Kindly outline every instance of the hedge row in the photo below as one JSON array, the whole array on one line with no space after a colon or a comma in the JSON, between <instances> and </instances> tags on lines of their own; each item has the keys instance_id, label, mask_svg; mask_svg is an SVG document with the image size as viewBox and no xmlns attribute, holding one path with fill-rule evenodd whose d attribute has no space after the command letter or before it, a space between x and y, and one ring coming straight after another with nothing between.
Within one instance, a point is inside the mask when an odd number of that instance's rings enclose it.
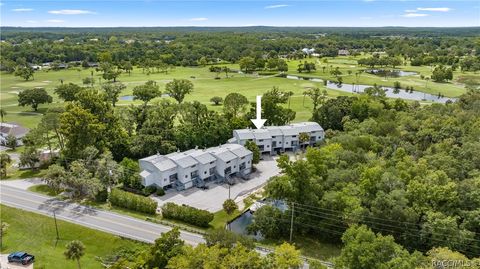
<instances>
[{"instance_id":1,"label":"hedge row","mask_svg":"<svg viewBox=\"0 0 480 269\"><path fill-rule=\"evenodd\" d=\"M161 208L163 217L168 219L179 220L184 222L190 224L201 227L208 227L210 222L214 219L214 214L209 212L205 210L198 209L190 206L184 205L180 206L176 204L170 202L164 204Z\"/></svg>"},{"instance_id":2,"label":"hedge row","mask_svg":"<svg viewBox=\"0 0 480 269\"><path fill-rule=\"evenodd\" d=\"M109 197L109 201L112 205L133 210L150 214L155 214L158 205L157 202L147 197L145 197L117 189L113 189L110 193Z\"/></svg>"}]
</instances>

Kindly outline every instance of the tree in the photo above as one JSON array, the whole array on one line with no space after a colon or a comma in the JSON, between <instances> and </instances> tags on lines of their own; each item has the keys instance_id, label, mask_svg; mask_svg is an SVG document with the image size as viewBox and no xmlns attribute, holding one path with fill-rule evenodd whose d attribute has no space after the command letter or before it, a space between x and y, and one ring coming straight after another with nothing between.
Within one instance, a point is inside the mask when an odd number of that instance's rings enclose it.
<instances>
[{"instance_id":1,"label":"tree","mask_svg":"<svg viewBox=\"0 0 480 269\"><path fill-rule=\"evenodd\" d=\"M33 170L35 169L37 164L40 160L40 154L38 150L36 148L32 147L27 147L20 155L19 160L20 158L20 165L29 167L29 168Z\"/></svg>"},{"instance_id":2,"label":"tree","mask_svg":"<svg viewBox=\"0 0 480 269\"><path fill-rule=\"evenodd\" d=\"M292 109L284 107L283 104L287 104L291 96L291 92L283 92L277 87L273 87L272 89L264 94L262 98L262 117L268 121L265 122L269 125L278 126L285 125L292 121L295 117L296 113ZM255 106L252 106L248 116L250 118L254 118L255 112Z\"/></svg>"},{"instance_id":3,"label":"tree","mask_svg":"<svg viewBox=\"0 0 480 269\"><path fill-rule=\"evenodd\" d=\"M283 269L298 268L303 264L303 261L300 254L300 251L293 246L285 242L280 245L276 247L274 251L269 258L271 259L271 263L273 266L273 268Z\"/></svg>"},{"instance_id":4,"label":"tree","mask_svg":"<svg viewBox=\"0 0 480 269\"><path fill-rule=\"evenodd\" d=\"M324 88L323 92L320 88L316 87L317 88L311 88L308 90L304 92L304 95L308 96L312 99L313 105L313 111L315 111L317 109L318 105L323 104L327 96L327 92Z\"/></svg>"},{"instance_id":5,"label":"tree","mask_svg":"<svg viewBox=\"0 0 480 269\"><path fill-rule=\"evenodd\" d=\"M244 57L240 59L239 64L241 70L244 70L245 73L248 73L256 68L255 62L254 58L250 57Z\"/></svg>"},{"instance_id":6,"label":"tree","mask_svg":"<svg viewBox=\"0 0 480 269\"><path fill-rule=\"evenodd\" d=\"M228 214L226 215L230 215L234 213L234 211L238 209L238 207L234 200L232 199L228 199L224 201L223 206L224 211Z\"/></svg>"},{"instance_id":7,"label":"tree","mask_svg":"<svg viewBox=\"0 0 480 269\"><path fill-rule=\"evenodd\" d=\"M255 249L255 244L253 239L247 236L241 235L222 228L220 229L216 229L208 232L205 236L206 245L210 247L213 246L218 245L223 248L227 248L229 249L233 248L236 244L241 244L249 249Z\"/></svg>"},{"instance_id":8,"label":"tree","mask_svg":"<svg viewBox=\"0 0 480 269\"><path fill-rule=\"evenodd\" d=\"M7 175L7 170L8 166L12 161L11 156L4 152L1 152L0 155L0 176L2 179L6 177Z\"/></svg>"},{"instance_id":9,"label":"tree","mask_svg":"<svg viewBox=\"0 0 480 269\"><path fill-rule=\"evenodd\" d=\"M76 95L81 91L86 89L76 84L72 83L64 84L66 83L64 83L54 89L55 94L56 94L62 99L65 101L72 101L76 100Z\"/></svg>"},{"instance_id":10,"label":"tree","mask_svg":"<svg viewBox=\"0 0 480 269\"><path fill-rule=\"evenodd\" d=\"M395 81L394 84L394 88L393 92L394 94L398 94L400 92L401 86L400 82L399 81Z\"/></svg>"},{"instance_id":11,"label":"tree","mask_svg":"<svg viewBox=\"0 0 480 269\"><path fill-rule=\"evenodd\" d=\"M111 81L109 80L113 80L113 82L116 82L116 80L121 73L122 71L116 66L109 62L104 62L100 63L100 70L103 72L102 77L106 80Z\"/></svg>"},{"instance_id":12,"label":"tree","mask_svg":"<svg viewBox=\"0 0 480 269\"><path fill-rule=\"evenodd\" d=\"M255 233L260 232L265 238L270 239L277 239L286 234L286 228L283 213L277 208L269 205L265 205L257 210L254 215L253 222L247 227L248 233Z\"/></svg>"},{"instance_id":13,"label":"tree","mask_svg":"<svg viewBox=\"0 0 480 269\"><path fill-rule=\"evenodd\" d=\"M43 178L47 185L57 193L62 189L62 185L66 183L67 177L67 173L63 167L59 165L55 164L49 166Z\"/></svg>"},{"instance_id":14,"label":"tree","mask_svg":"<svg viewBox=\"0 0 480 269\"><path fill-rule=\"evenodd\" d=\"M174 79L174 80L166 84L166 91L169 95L171 97L175 99L178 103L182 103L184 99L186 94L190 94L193 90L193 83L188 80L184 79Z\"/></svg>"},{"instance_id":15,"label":"tree","mask_svg":"<svg viewBox=\"0 0 480 269\"><path fill-rule=\"evenodd\" d=\"M22 91L18 94L18 98L19 106L24 106L29 105L36 111L38 110L38 106L39 104L50 103L52 102L52 97L47 93L45 89L41 88L37 88L33 89L26 89Z\"/></svg>"},{"instance_id":16,"label":"tree","mask_svg":"<svg viewBox=\"0 0 480 269\"><path fill-rule=\"evenodd\" d=\"M421 254L417 252L411 254L401 246L396 244L392 236L383 236L380 234L377 235L364 225L360 226L352 226L343 234L342 239L344 246L339 257L336 259L335 264L341 268L364 269L400 268L405 269L416 268L420 261Z\"/></svg>"},{"instance_id":17,"label":"tree","mask_svg":"<svg viewBox=\"0 0 480 269\"><path fill-rule=\"evenodd\" d=\"M2 123L4 122L4 118L7 114L6 110L4 108L0 108L0 118Z\"/></svg>"},{"instance_id":18,"label":"tree","mask_svg":"<svg viewBox=\"0 0 480 269\"><path fill-rule=\"evenodd\" d=\"M106 83L102 84L102 88L104 91L106 95L107 100L111 102L113 107L115 107L115 105L118 100L119 95L126 87L127 86L122 83L119 82L115 83Z\"/></svg>"},{"instance_id":19,"label":"tree","mask_svg":"<svg viewBox=\"0 0 480 269\"><path fill-rule=\"evenodd\" d=\"M15 150L18 144L17 138L12 134L9 134L6 138L5 145L13 150Z\"/></svg>"},{"instance_id":20,"label":"tree","mask_svg":"<svg viewBox=\"0 0 480 269\"><path fill-rule=\"evenodd\" d=\"M219 105L223 100L223 98L218 96L215 96L211 98L210 101L215 105Z\"/></svg>"},{"instance_id":21,"label":"tree","mask_svg":"<svg viewBox=\"0 0 480 269\"><path fill-rule=\"evenodd\" d=\"M84 149L92 145L100 147L103 143L103 133L106 128L105 124L101 123L97 117L88 110L77 104L67 104L65 112L60 115L59 134L66 139L65 147L67 151L67 155L76 156Z\"/></svg>"},{"instance_id":22,"label":"tree","mask_svg":"<svg viewBox=\"0 0 480 269\"><path fill-rule=\"evenodd\" d=\"M245 144L245 148L249 150L253 153L252 162L252 164L258 164L260 160L261 154L261 153L258 146L257 146L255 142L251 141L247 141Z\"/></svg>"},{"instance_id":23,"label":"tree","mask_svg":"<svg viewBox=\"0 0 480 269\"><path fill-rule=\"evenodd\" d=\"M66 249L64 253L64 254L67 260L76 260L78 269L81 269L80 260L83 255L84 257L85 251L85 247L83 243L81 241L77 240L73 240L66 245Z\"/></svg>"},{"instance_id":24,"label":"tree","mask_svg":"<svg viewBox=\"0 0 480 269\"><path fill-rule=\"evenodd\" d=\"M302 148L305 149L307 142L308 144L310 140L310 136L309 134L305 132L301 132L300 134L299 132L299 140L300 144L304 147Z\"/></svg>"},{"instance_id":25,"label":"tree","mask_svg":"<svg viewBox=\"0 0 480 269\"><path fill-rule=\"evenodd\" d=\"M26 80L27 81L34 77L34 69L31 67L27 65L24 66L17 66L15 69L14 75L17 76L18 76Z\"/></svg>"},{"instance_id":26,"label":"tree","mask_svg":"<svg viewBox=\"0 0 480 269\"><path fill-rule=\"evenodd\" d=\"M145 265L149 268L165 268L170 259L178 255L182 252L182 247L184 246L184 242L180 238L180 230L176 227L171 230L167 232L162 234L158 239L156 239L154 244L151 248L149 253L146 259Z\"/></svg>"},{"instance_id":27,"label":"tree","mask_svg":"<svg viewBox=\"0 0 480 269\"><path fill-rule=\"evenodd\" d=\"M134 100L140 100L144 102L144 107L146 106L148 102L155 98L160 96L161 94L159 87L155 81L149 80L144 85L136 86L133 90Z\"/></svg>"},{"instance_id":28,"label":"tree","mask_svg":"<svg viewBox=\"0 0 480 269\"><path fill-rule=\"evenodd\" d=\"M114 159L110 151L105 151L96 162L96 168L95 175L106 188L110 188L118 183L123 173L122 165L121 167Z\"/></svg>"},{"instance_id":29,"label":"tree","mask_svg":"<svg viewBox=\"0 0 480 269\"><path fill-rule=\"evenodd\" d=\"M229 94L225 97L224 104L224 112L227 116L229 118L237 118L240 114L241 113L245 111L246 107L248 104L248 99L243 95L239 93L234 92Z\"/></svg>"}]
</instances>

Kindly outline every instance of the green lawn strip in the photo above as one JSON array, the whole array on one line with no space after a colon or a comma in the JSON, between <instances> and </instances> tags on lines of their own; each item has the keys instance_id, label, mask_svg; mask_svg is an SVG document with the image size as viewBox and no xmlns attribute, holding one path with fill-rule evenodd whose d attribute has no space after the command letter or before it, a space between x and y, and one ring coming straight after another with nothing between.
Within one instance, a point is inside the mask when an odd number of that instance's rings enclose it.
<instances>
[{"instance_id":1,"label":"green lawn strip","mask_svg":"<svg viewBox=\"0 0 480 269\"><path fill-rule=\"evenodd\" d=\"M4 239L3 244L2 253L9 253L15 251L25 251L34 255L36 259L35 268L57 269L76 268L76 262L66 260L63 254L66 244L73 240L81 240L85 246L85 255L81 259L82 268L104 268L98 260L97 257L101 258L115 253L120 248L141 250L146 249L147 244L138 242L85 227L57 219L60 239L55 247L56 237L54 219L46 216L22 210L9 207L4 205L0 205L1 213L1 220L8 223L9 227Z\"/></svg>"},{"instance_id":2,"label":"green lawn strip","mask_svg":"<svg viewBox=\"0 0 480 269\"><path fill-rule=\"evenodd\" d=\"M40 184L38 185L34 185L28 188L27 190L29 191L38 193L49 196L53 196L54 197L59 195L61 193L57 192L47 185L45 184Z\"/></svg>"},{"instance_id":3,"label":"green lawn strip","mask_svg":"<svg viewBox=\"0 0 480 269\"><path fill-rule=\"evenodd\" d=\"M293 243L296 248L300 250L302 255L306 257L317 259L325 261L332 261L332 259L340 255L341 247L343 247L339 244L335 244L317 241L305 236L293 235ZM288 239L284 239L282 240L262 240L257 244L271 249L285 241L288 241Z\"/></svg>"},{"instance_id":4,"label":"green lawn strip","mask_svg":"<svg viewBox=\"0 0 480 269\"><path fill-rule=\"evenodd\" d=\"M22 170L15 168L9 168L8 171L7 175L4 179L3 177L2 180L21 179L40 177L42 177L46 173L46 169L37 169L32 171L31 169L23 170L22 168Z\"/></svg>"}]
</instances>

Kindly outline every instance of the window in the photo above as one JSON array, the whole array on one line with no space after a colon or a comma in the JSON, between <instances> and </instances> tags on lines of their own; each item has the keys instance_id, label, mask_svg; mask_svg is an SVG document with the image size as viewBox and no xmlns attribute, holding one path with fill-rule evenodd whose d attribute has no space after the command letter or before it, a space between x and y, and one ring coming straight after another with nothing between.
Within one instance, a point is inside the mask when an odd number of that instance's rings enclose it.
<instances>
[{"instance_id":1,"label":"window","mask_svg":"<svg viewBox=\"0 0 480 269\"><path fill-rule=\"evenodd\" d=\"M263 142L263 139L260 139L259 142Z\"/></svg>"},{"instance_id":2,"label":"window","mask_svg":"<svg viewBox=\"0 0 480 269\"><path fill-rule=\"evenodd\" d=\"M236 166L235 164L233 168L236 168Z\"/></svg>"},{"instance_id":3,"label":"window","mask_svg":"<svg viewBox=\"0 0 480 269\"><path fill-rule=\"evenodd\" d=\"M168 181L167 180L167 178L164 178L164 182Z\"/></svg>"},{"instance_id":4,"label":"window","mask_svg":"<svg viewBox=\"0 0 480 269\"><path fill-rule=\"evenodd\" d=\"M204 171L204 174L207 174L207 171Z\"/></svg>"},{"instance_id":5,"label":"window","mask_svg":"<svg viewBox=\"0 0 480 269\"><path fill-rule=\"evenodd\" d=\"M294 135L293 134L292 138L296 138L298 136Z\"/></svg>"},{"instance_id":6,"label":"window","mask_svg":"<svg viewBox=\"0 0 480 269\"><path fill-rule=\"evenodd\" d=\"M213 161L211 162L210 163L210 164L214 164L214 161Z\"/></svg>"},{"instance_id":7,"label":"window","mask_svg":"<svg viewBox=\"0 0 480 269\"><path fill-rule=\"evenodd\" d=\"M246 167L246 166L245 162L244 162L240 164L239 168L240 170L244 170Z\"/></svg>"},{"instance_id":8,"label":"window","mask_svg":"<svg viewBox=\"0 0 480 269\"><path fill-rule=\"evenodd\" d=\"M246 162L249 164L250 164L250 161Z\"/></svg>"},{"instance_id":9,"label":"window","mask_svg":"<svg viewBox=\"0 0 480 269\"><path fill-rule=\"evenodd\" d=\"M267 148L271 147L269 146L271 145L266 145Z\"/></svg>"},{"instance_id":10,"label":"window","mask_svg":"<svg viewBox=\"0 0 480 269\"><path fill-rule=\"evenodd\" d=\"M226 163L228 164L232 161L228 161Z\"/></svg>"},{"instance_id":11,"label":"window","mask_svg":"<svg viewBox=\"0 0 480 269\"><path fill-rule=\"evenodd\" d=\"M188 178L188 175L185 175L185 178Z\"/></svg>"},{"instance_id":12,"label":"window","mask_svg":"<svg viewBox=\"0 0 480 269\"><path fill-rule=\"evenodd\" d=\"M191 165L191 168L195 168L196 166L197 165L193 165L192 167Z\"/></svg>"},{"instance_id":13,"label":"window","mask_svg":"<svg viewBox=\"0 0 480 269\"><path fill-rule=\"evenodd\" d=\"M284 143L288 145L290 143L288 142Z\"/></svg>"},{"instance_id":14,"label":"window","mask_svg":"<svg viewBox=\"0 0 480 269\"><path fill-rule=\"evenodd\" d=\"M276 138L276 136L272 136L272 138Z\"/></svg>"},{"instance_id":15,"label":"window","mask_svg":"<svg viewBox=\"0 0 480 269\"><path fill-rule=\"evenodd\" d=\"M245 159L245 157L241 157L241 159Z\"/></svg>"}]
</instances>

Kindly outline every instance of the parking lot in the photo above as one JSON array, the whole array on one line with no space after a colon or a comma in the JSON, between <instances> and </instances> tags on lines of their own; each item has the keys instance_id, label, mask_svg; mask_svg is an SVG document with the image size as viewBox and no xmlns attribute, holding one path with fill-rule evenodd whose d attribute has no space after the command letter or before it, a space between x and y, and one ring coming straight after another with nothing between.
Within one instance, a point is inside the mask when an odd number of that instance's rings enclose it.
<instances>
[{"instance_id":1,"label":"parking lot","mask_svg":"<svg viewBox=\"0 0 480 269\"><path fill-rule=\"evenodd\" d=\"M182 191L177 191L173 189L168 190L164 196L160 197L151 197L156 200L160 206L168 202L173 202L177 204L184 204L212 212L216 212L222 209L222 204L229 196L229 185L225 183L221 184L211 182L206 185L210 188L205 190L193 187L195 188ZM256 171L250 175L248 180L236 178L236 183L230 186L230 197L238 203L249 194L261 187L267 182L269 178L279 174L279 168L277 167L275 158L270 156L264 156L264 159L259 162L256 166Z\"/></svg>"}]
</instances>

